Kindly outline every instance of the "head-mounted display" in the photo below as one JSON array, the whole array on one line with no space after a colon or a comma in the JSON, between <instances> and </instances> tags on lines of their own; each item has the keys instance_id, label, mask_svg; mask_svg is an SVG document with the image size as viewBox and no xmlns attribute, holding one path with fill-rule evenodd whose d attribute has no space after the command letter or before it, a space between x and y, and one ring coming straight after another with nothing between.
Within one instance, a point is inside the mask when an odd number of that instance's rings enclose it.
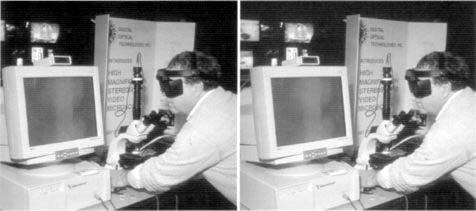
<instances>
[{"instance_id":1,"label":"head-mounted display","mask_svg":"<svg viewBox=\"0 0 476 211\"><path fill-rule=\"evenodd\" d=\"M158 69L156 77L158 81L162 91L168 98L174 98L179 96L183 94L183 80L179 79L172 80L171 78L178 77L186 77L193 76L194 72L190 70L170 70L166 68Z\"/></svg>"},{"instance_id":2,"label":"head-mounted display","mask_svg":"<svg viewBox=\"0 0 476 211\"><path fill-rule=\"evenodd\" d=\"M431 81L429 78L434 77L435 75L434 71L428 70L420 70L410 69L406 71L405 78L407 80L410 90L415 97L418 98L423 98L428 96L431 95ZM419 78L427 78L427 79L420 80Z\"/></svg>"},{"instance_id":3,"label":"head-mounted display","mask_svg":"<svg viewBox=\"0 0 476 211\"><path fill-rule=\"evenodd\" d=\"M158 70L156 77L160 85L162 92L169 98L174 98L179 96L183 94L183 85L185 78L190 77L196 77L203 82L204 81L208 82L212 81L216 82L219 77L219 72L217 73L213 71L207 72L198 67L197 62L198 60L197 55L194 51L189 53L189 61L187 66L187 60L183 58L179 58L178 65L173 62L169 66L175 67L179 66L180 70L166 68ZM175 77L181 77L182 79L173 80L171 79Z\"/></svg>"}]
</instances>

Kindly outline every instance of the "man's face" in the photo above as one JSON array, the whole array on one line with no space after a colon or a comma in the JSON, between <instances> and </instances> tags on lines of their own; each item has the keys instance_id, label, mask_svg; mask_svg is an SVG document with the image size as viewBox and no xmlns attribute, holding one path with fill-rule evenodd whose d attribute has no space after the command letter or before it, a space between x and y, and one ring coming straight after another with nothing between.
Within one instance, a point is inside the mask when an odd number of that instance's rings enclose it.
<instances>
[{"instance_id":1,"label":"man's face","mask_svg":"<svg viewBox=\"0 0 476 211\"><path fill-rule=\"evenodd\" d=\"M428 96L420 98L415 98L415 102L418 107L426 111L430 114L435 115L437 115L445 103L448 98L448 95L451 91L451 86L448 82L448 84L435 84L435 82L433 78L429 77L427 78L418 78L421 80L429 79L431 82L431 94Z\"/></svg>"},{"instance_id":2,"label":"man's face","mask_svg":"<svg viewBox=\"0 0 476 211\"><path fill-rule=\"evenodd\" d=\"M175 77L170 79L175 80L182 80L183 87L183 91L182 95L172 98L167 98L166 101L169 108L173 113L178 114L176 113L186 114L190 113L194 106L197 101L197 90L196 84L191 84L185 83L185 78L181 77Z\"/></svg>"},{"instance_id":3,"label":"man's face","mask_svg":"<svg viewBox=\"0 0 476 211\"><path fill-rule=\"evenodd\" d=\"M437 92L434 91L435 84L433 83L433 79L431 85L432 91L431 95L421 98L415 98L415 102L419 109L422 109L426 111L431 114L433 114L437 113L435 106L436 105L438 101Z\"/></svg>"}]
</instances>

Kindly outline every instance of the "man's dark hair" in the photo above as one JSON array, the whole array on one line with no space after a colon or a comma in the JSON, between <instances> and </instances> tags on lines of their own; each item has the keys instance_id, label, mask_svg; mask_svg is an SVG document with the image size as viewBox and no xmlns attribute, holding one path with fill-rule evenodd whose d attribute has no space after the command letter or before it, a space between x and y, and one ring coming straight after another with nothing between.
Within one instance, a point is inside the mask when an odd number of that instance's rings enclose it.
<instances>
[{"instance_id":1,"label":"man's dark hair","mask_svg":"<svg viewBox=\"0 0 476 211\"><path fill-rule=\"evenodd\" d=\"M218 63L217 59L212 56L199 51L185 51L175 56L169 63L168 68L179 68L182 70L190 70L195 71L193 75L186 78L185 82L191 84L196 83L201 81L203 83L205 91L215 88L219 86L218 82L221 76L221 67Z\"/></svg>"},{"instance_id":2,"label":"man's dark hair","mask_svg":"<svg viewBox=\"0 0 476 211\"><path fill-rule=\"evenodd\" d=\"M468 84L470 76L469 69L463 58L454 55L448 52L433 52L424 56L417 64L417 68L422 68L429 67L433 71L437 72L436 76L433 77L435 84L442 84L451 83L451 91L456 91L465 88Z\"/></svg>"}]
</instances>

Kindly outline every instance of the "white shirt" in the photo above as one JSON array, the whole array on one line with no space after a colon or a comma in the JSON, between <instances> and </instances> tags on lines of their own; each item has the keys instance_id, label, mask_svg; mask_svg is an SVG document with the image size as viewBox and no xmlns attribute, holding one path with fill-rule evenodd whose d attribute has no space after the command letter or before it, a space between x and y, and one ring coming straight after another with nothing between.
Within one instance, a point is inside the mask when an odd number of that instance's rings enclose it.
<instances>
[{"instance_id":1,"label":"white shirt","mask_svg":"<svg viewBox=\"0 0 476 211\"><path fill-rule=\"evenodd\" d=\"M150 191L156 191L163 192L168 190L173 186L185 181L197 174L201 174L221 193L229 200L236 204L236 173L237 169L236 158L236 95L226 91L219 87L203 96L192 110L187 121L182 128L176 138L174 144L164 153L156 157L151 158L142 164L135 167L128 175L128 181L134 188L144 188Z\"/></svg>"},{"instance_id":2,"label":"white shirt","mask_svg":"<svg viewBox=\"0 0 476 211\"><path fill-rule=\"evenodd\" d=\"M443 106L441 110L438 113L438 114L435 119L437 121L443 112L447 109L448 105L450 105L450 104L456 97L456 96L460 95L463 91L464 90L460 90L456 92L447 100L447 101Z\"/></svg>"},{"instance_id":3,"label":"white shirt","mask_svg":"<svg viewBox=\"0 0 476 211\"><path fill-rule=\"evenodd\" d=\"M212 90L207 92L199 99L190 112L186 119L188 121L193 114L194 114L197 109L207 97L215 91L217 90L215 89Z\"/></svg>"},{"instance_id":4,"label":"white shirt","mask_svg":"<svg viewBox=\"0 0 476 211\"><path fill-rule=\"evenodd\" d=\"M444 105L437 116L437 120L433 125L426 135L421 146L410 155L400 158L388 165L377 174L377 180L380 186L387 188L393 188L398 191L403 192L409 192L416 191L420 187L434 181L443 175L450 172L454 179L476 199L476 102L476 93L469 88L467 88L454 94Z\"/></svg>"},{"instance_id":5,"label":"white shirt","mask_svg":"<svg viewBox=\"0 0 476 211\"><path fill-rule=\"evenodd\" d=\"M128 175L128 180L130 185L133 187L138 189L143 188L143 185L141 181L140 171L141 171L143 164L140 164L134 168ZM213 90L206 92L197 102L194 106L189 114L186 119L188 121L189 119L200 105L210 94L216 90L217 89L213 89Z\"/></svg>"}]
</instances>

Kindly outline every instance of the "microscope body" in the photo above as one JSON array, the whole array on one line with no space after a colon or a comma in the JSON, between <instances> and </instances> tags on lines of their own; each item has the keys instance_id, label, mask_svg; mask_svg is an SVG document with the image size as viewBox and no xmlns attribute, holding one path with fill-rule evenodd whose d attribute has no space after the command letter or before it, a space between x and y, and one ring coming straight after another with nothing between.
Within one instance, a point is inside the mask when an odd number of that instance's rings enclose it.
<instances>
[{"instance_id":1,"label":"microscope body","mask_svg":"<svg viewBox=\"0 0 476 211\"><path fill-rule=\"evenodd\" d=\"M133 67L133 77L131 82L134 86L134 94L132 114L133 120L124 132L120 133L116 138L112 140L109 146L107 159L106 160L106 167L113 169L132 169L137 165L152 157L162 153L173 143L173 139L163 137L165 130L174 125L174 121L175 117L170 110L159 110L159 112L152 111L150 114L145 116L141 119L141 93L143 81L141 57L141 53L138 53L137 58L137 66Z\"/></svg>"},{"instance_id":2,"label":"microscope body","mask_svg":"<svg viewBox=\"0 0 476 211\"><path fill-rule=\"evenodd\" d=\"M360 144L356 163L356 168L365 170L370 169L381 169L398 158L412 153L415 149L419 147L423 139L423 135L418 135L417 132L421 127L426 125L426 115L421 113L417 110L411 110L407 113L402 111L397 115L393 115L392 121L390 118L390 106L392 79L392 69L389 67L383 67L383 77L381 81L384 91L383 96L382 121L378 127L373 127L370 134L364 138Z\"/></svg>"},{"instance_id":3,"label":"microscope body","mask_svg":"<svg viewBox=\"0 0 476 211\"><path fill-rule=\"evenodd\" d=\"M108 156L105 164L111 169L131 169L148 159L163 153L175 140L170 136L164 136L165 130L174 126L174 116L169 110L159 110L159 112L152 111L149 115L145 116L142 120L133 120L127 128L126 132L120 134L110 143L108 151ZM147 145L147 149L142 149L142 148ZM156 139L162 139L157 142ZM155 143L149 143L153 141Z\"/></svg>"}]
</instances>

